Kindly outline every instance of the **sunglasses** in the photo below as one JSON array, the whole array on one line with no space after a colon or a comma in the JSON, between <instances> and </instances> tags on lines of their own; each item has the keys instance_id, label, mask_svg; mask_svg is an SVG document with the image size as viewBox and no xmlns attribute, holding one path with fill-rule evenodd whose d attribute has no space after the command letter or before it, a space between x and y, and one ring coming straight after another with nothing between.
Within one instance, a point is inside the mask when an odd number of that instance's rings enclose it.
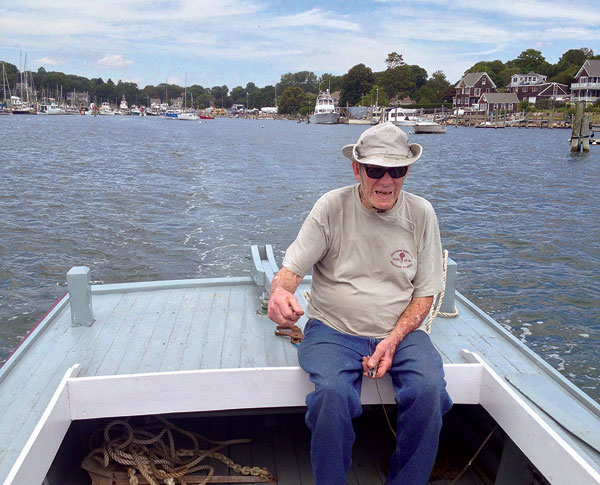
<instances>
[{"instance_id":1,"label":"sunglasses","mask_svg":"<svg viewBox=\"0 0 600 485\"><path fill-rule=\"evenodd\" d=\"M408 170L408 166L394 167L387 168L385 167L368 165L364 165L365 170L368 177L374 179L381 179L387 173L389 173L390 177L395 179L404 177Z\"/></svg>"}]
</instances>

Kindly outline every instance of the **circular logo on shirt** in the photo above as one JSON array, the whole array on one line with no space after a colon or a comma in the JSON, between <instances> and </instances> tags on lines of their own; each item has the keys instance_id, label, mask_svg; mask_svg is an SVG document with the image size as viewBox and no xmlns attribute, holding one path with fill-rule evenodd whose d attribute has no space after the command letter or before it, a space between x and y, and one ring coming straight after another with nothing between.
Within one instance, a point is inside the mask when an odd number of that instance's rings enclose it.
<instances>
[{"instance_id":1,"label":"circular logo on shirt","mask_svg":"<svg viewBox=\"0 0 600 485\"><path fill-rule=\"evenodd\" d=\"M405 269L409 268L413 266L413 257L411 253L406 250L403 249L394 251L391 255L391 261L390 261L392 265L398 268Z\"/></svg>"}]
</instances>

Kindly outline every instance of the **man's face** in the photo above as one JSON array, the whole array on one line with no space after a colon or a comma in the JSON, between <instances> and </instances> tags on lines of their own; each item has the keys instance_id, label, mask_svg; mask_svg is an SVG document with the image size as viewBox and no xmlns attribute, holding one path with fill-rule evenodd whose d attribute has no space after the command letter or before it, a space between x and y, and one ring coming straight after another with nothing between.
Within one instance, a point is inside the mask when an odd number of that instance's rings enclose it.
<instances>
[{"instance_id":1,"label":"man's face","mask_svg":"<svg viewBox=\"0 0 600 485\"><path fill-rule=\"evenodd\" d=\"M363 195L363 204L370 210L376 209L380 211L388 211L393 208L399 197L406 174L402 177L393 179L387 171L381 179L370 178L367 174L363 165L353 161L352 164L355 177L357 181L361 184Z\"/></svg>"}]
</instances>

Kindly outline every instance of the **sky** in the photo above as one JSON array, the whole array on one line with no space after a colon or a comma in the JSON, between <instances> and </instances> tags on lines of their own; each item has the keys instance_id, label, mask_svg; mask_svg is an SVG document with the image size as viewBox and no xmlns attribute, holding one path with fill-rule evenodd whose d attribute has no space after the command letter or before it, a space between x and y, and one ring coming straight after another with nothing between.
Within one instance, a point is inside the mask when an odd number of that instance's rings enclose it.
<instances>
[{"instance_id":1,"label":"sky","mask_svg":"<svg viewBox=\"0 0 600 485\"><path fill-rule=\"evenodd\" d=\"M401 54L405 62L423 67L430 75L440 69L453 84L476 62L499 59L504 62L516 58L523 51L531 48L541 51L548 62L555 63L566 50L587 47L600 55L600 0L502 0L390 0L368 1L349 0L328 2L251 0L3 0L0 4L0 60L35 71L39 68L92 78L137 83L140 88L165 82L186 85L245 87L249 81L260 87L277 83L283 74L304 71L342 75L356 64L363 63L375 72L384 70L386 57L391 51Z\"/></svg>"}]
</instances>

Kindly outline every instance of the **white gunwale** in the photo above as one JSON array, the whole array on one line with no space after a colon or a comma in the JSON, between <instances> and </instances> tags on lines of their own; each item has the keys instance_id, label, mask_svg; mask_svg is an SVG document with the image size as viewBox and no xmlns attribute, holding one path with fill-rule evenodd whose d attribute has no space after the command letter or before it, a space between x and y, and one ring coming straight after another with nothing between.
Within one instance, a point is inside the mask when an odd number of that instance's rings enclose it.
<instances>
[{"instance_id":1,"label":"white gunwale","mask_svg":"<svg viewBox=\"0 0 600 485\"><path fill-rule=\"evenodd\" d=\"M45 411L7 477L6 484L27 483L41 483L48 470L72 420L154 414L293 407L304 406L305 395L314 388L300 367L225 369L201 370L93 377L74 377L80 366L74 365L64 376ZM476 354L465 350L462 354L469 364L448 364L444 366L450 395L456 404L481 404L551 483L600 483L600 474L580 457L576 451L564 440ZM380 385L381 399L373 381L365 380L362 397L363 404L393 403L393 392L388 379L382 379ZM153 400L144 399L152 394Z\"/></svg>"}]
</instances>

